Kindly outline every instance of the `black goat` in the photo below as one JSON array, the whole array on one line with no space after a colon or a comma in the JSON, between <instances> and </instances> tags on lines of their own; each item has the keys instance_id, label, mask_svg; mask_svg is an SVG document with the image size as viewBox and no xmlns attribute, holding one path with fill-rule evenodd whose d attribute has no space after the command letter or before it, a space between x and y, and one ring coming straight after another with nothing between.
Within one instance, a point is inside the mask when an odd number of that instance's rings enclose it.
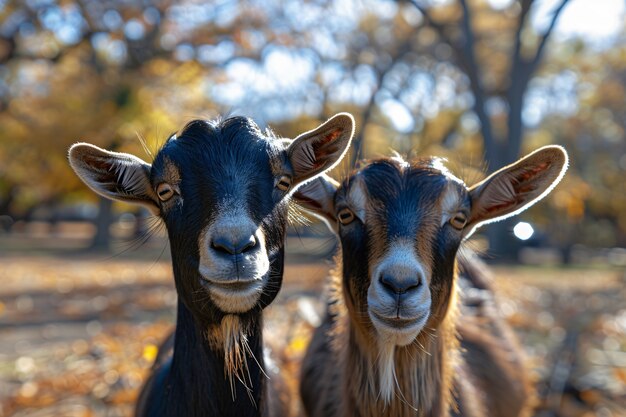
<instances>
[{"instance_id":1,"label":"black goat","mask_svg":"<svg viewBox=\"0 0 626 417\"><path fill-rule=\"evenodd\" d=\"M289 198L297 187L330 169L341 160L349 146L354 127L353 118L347 114L338 114L314 130L305 133L292 141L276 138L269 132L263 132L248 118L236 117L214 122L196 120L187 124L178 137L173 134L160 150L151 165L132 155L107 151L86 143L73 144L69 152L70 164L81 179L96 192L108 198L145 205L164 221L169 237L178 302L177 321L174 339L167 340L173 347L171 355L161 355L140 397L136 415L141 416L203 417L212 416L276 416L284 414L272 383L268 385L264 369L262 330L262 309L274 300L282 284L285 232Z\"/></svg>"}]
</instances>

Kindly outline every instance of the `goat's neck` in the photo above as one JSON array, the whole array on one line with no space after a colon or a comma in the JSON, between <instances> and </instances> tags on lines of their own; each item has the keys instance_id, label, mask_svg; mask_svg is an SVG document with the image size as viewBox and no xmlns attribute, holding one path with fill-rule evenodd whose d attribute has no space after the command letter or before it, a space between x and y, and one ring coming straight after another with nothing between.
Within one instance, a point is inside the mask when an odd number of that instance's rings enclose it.
<instances>
[{"instance_id":1,"label":"goat's neck","mask_svg":"<svg viewBox=\"0 0 626 417\"><path fill-rule=\"evenodd\" d=\"M261 325L262 319L261 314L252 319L246 341L248 348L242 351L241 359L247 363L247 369L241 369L238 374L229 373L225 366L227 354L217 341L220 331L219 327L212 329L202 329L195 321L191 313L179 298L174 351L169 378L170 384L169 388L171 400L169 406L174 407L186 416L258 416L263 414L262 394L265 387L265 377L262 370L263 360ZM211 331L213 335L207 336Z\"/></svg>"},{"instance_id":2,"label":"goat's neck","mask_svg":"<svg viewBox=\"0 0 626 417\"><path fill-rule=\"evenodd\" d=\"M452 386L453 369L457 362L458 342L455 332L456 301L454 295L442 321L436 328L429 328L429 323L413 344L403 347L384 348L371 336L373 329L366 330L360 322L350 317L348 312L339 315L336 325L340 327L345 326L343 331L336 328L337 338L346 337L342 340L335 340L344 369L343 394L344 402L342 415L369 417L379 416L448 417L453 407ZM386 383L392 383L394 387L390 402L383 401L381 394L381 386ZM386 373L392 375L390 380L380 376ZM389 363L393 368L390 374Z\"/></svg>"}]
</instances>

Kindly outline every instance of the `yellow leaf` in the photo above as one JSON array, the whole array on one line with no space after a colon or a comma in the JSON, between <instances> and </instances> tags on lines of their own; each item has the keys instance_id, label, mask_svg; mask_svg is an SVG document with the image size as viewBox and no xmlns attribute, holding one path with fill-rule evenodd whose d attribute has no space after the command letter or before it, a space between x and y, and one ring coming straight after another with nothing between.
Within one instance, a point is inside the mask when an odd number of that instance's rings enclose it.
<instances>
[{"instance_id":1,"label":"yellow leaf","mask_svg":"<svg viewBox=\"0 0 626 417\"><path fill-rule=\"evenodd\" d=\"M144 347L142 356L145 360L149 362L153 362L155 359L158 353L158 348L157 346L153 344L149 344Z\"/></svg>"},{"instance_id":2,"label":"yellow leaf","mask_svg":"<svg viewBox=\"0 0 626 417\"><path fill-rule=\"evenodd\" d=\"M292 339L292 340L289 346L290 353L299 353L304 352L307 346L309 341L308 337L297 336Z\"/></svg>"}]
</instances>

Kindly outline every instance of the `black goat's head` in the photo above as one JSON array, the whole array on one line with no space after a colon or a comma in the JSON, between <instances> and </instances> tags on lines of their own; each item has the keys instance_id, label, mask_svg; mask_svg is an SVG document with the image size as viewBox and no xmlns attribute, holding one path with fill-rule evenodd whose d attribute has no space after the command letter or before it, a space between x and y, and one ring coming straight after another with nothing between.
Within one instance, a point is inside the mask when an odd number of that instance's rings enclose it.
<instances>
[{"instance_id":1,"label":"black goat's head","mask_svg":"<svg viewBox=\"0 0 626 417\"><path fill-rule=\"evenodd\" d=\"M540 149L495 173L480 183L470 187L448 172L439 159L434 158L408 163L397 158L372 161L339 185L327 177L322 176L298 190L294 197L301 205L323 219L338 235L342 245L343 278L342 284L345 301L354 323L363 324L362 329L381 345L404 346L413 343L424 328L436 328L447 312L453 286L456 255L462 240L472 234L478 226L517 214L544 197L559 182L567 168L567 155L561 146L549 146Z\"/></svg>"},{"instance_id":2,"label":"black goat's head","mask_svg":"<svg viewBox=\"0 0 626 417\"><path fill-rule=\"evenodd\" d=\"M270 133L263 133L251 119L239 117L213 122L200 120L192 121L177 135L172 136L159 151L151 165L132 155L107 151L89 144L79 143L70 147L69 160L76 173L94 191L107 198L144 205L163 219L168 231L179 296L196 319L210 324L219 322L224 315L231 314L242 316L259 311L273 300L281 285L283 264L284 238L289 197L300 185L330 169L340 161L349 146L354 128L353 118L347 114L338 114L314 130L302 134L292 141L273 137Z\"/></svg>"}]
</instances>

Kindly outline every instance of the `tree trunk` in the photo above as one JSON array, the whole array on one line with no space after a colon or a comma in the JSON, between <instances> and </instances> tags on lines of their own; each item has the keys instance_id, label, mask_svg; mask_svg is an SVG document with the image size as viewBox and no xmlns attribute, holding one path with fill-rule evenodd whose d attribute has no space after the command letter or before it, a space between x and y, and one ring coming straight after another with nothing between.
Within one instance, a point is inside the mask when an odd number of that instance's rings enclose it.
<instances>
[{"instance_id":1,"label":"tree trunk","mask_svg":"<svg viewBox=\"0 0 626 417\"><path fill-rule=\"evenodd\" d=\"M499 261L512 261L517 259L518 252L520 248L520 243L513 234L512 230L516 222L515 218L491 224L486 226L486 235L488 239L489 245L488 255ZM512 157L514 152L508 143L493 142L492 147L485 147L485 155L488 166L488 170L489 174L513 162L518 157ZM521 132L515 133L521 137Z\"/></svg>"},{"instance_id":2,"label":"tree trunk","mask_svg":"<svg viewBox=\"0 0 626 417\"><path fill-rule=\"evenodd\" d=\"M507 134L508 136L506 153L504 156L504 166L512 163L520 157L521 147L523 138L524 130L522 115L526 86L512 86L509 96L508 130ZM523 82L519 81L518 84Z\"/></svg>"},{"instance_id":3,"label":"tree trunk","mask_svg":"<svg viewBox=\"0 0 626 417\"><path fill-rule=\"evenodd\" d=\"M521 248L521 243L514 235L512 231L518 220L514 217L502 221L485 226L487 228L486 233L489 243L489 249L487 253L488 257L493 259L495 262L512 261L518 261L518 253Z\"/></svg>"},{"instance_id":4,"label":"tree trunk","mask_svg":"<svg viewBox=\"0 0 626 417\"><path fill-rule=\"evenodd\" d=\"M96 232L91 245L90 249L101 250L108 250L111 242L110 227L113 221L112 201L106 198L100 197L98 214L95 220Z\"/></svg>"},{"instance_id":5,"label":"tree trunk","mask_svg":"<svg viewBox=\"0 0 626 417\"><path fill-rule=\"evenodd\" d=\"M17 186L13 184L8 187L8 189L5 194L0 200L0 230L5 232L9 232L13 223L15 220L15 216L11 212L11 208L14 200L17 195Z\"/></svg>"}]
</instances>

